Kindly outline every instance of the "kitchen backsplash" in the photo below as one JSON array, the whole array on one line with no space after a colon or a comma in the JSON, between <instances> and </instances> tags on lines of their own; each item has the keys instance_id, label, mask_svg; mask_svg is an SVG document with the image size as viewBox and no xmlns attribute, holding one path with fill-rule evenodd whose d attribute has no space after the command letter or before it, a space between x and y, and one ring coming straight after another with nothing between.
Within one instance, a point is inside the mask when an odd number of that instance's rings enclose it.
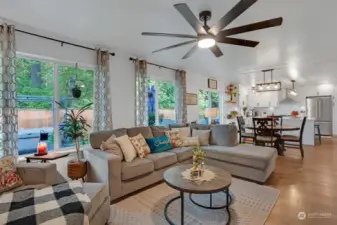
<instances>
[{"instance_id":1,"label":"kitchen backsplash","mask_svg":"<svg viewBox=\"0 0 337 225\"><path fill-rule=\"evenodd\" d=\"M289 104L285 103L281 104L277 107L271 108L265 107L267 108L254 108L256 112L257 110L261 116L265 111L267 114L271 114L274 113L274 115L290 115L292 111L300 111L305 109L304 106L300 106L295 104Z\"/></svg>"}]
</instances>

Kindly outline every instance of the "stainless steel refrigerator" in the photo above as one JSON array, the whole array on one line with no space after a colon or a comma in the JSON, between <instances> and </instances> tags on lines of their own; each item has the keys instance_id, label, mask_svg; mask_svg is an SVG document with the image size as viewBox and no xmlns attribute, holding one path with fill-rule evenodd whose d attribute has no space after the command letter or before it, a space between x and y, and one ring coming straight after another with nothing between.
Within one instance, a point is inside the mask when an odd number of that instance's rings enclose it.
<instances>
[{"instance_id":1,"label":"stainless steel refrigerator","mask_svg":"<svg viewBox=\"0 0 337 225\"><path fill-rule=\"evenodd\" d=\"M333 134L333 101L332 96L308 96L310 97L306 97L306 107L307 117L315 119L315 124L321 125L320 126L320 130L322 135L328 136L332 136Z\"/></svg>"}]
</instances>

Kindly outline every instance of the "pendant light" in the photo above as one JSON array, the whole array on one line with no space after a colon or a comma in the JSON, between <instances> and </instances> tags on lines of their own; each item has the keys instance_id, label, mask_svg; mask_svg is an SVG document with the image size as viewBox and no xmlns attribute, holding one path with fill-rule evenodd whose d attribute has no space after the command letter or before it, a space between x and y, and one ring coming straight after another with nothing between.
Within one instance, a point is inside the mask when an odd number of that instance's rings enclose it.
<instances>
[{"instance_id":1,"label":"pendant light","mask_svg":"<svg viewBox=\"0 0 337 225\"><path fill-rule=\"evenodd\" d=\"M264 82L262 83L256 84L255 91L260 92L276 91L280 91L281 89L281 82L273 82L273 70L275 69L268 69L266 70L262 70L264 79ZM266 82L265 75L266 72L270 72L271 77L271 81L270 82Z\"/></svg>"}]
</instances>

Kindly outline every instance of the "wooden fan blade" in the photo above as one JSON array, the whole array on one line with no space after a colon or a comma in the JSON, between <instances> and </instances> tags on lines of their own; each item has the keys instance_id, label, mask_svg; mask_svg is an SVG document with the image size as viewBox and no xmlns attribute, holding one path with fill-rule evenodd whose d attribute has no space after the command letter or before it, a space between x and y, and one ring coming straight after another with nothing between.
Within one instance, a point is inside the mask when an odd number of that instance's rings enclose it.
<instances>
[{"instance_id":1,"label":"wooden fan blade","mask_svg":"<svg viewBox=\"0 0 337 225\"><path fill-rule=\"evenodd\" d=\"M282 25L283 19L284 18L280 17L278 18L272 19L255 23L250 24L242 26L229 29L222 31L218 33L217 37L221 37L233 35L242 33L249 32L257 30L269 28Z\"/></svg>"},{"instance_id":2,"label":"wooden fan blade","mask_svg":"<svg viewBox=\"0 0 337 225\"><path fill-rule=\"evenodd\" d=\"M234 38L226 37L221 37L221 40L220 38L216 40L218 43L222 43L236 45L248 47L256 47L259 43L259 42L248 40Z\"/></svg>"},{"instance_id":3,"label":"wooden fan blade","mask_svg":"<svg viewBox=\"0 0 337 225\"><path fill-rule=\"evenodd\" d=\"M178 4L175 4L174 6L176 9L185 19L193 28L198 34L207 34L206 30L204 28L201 23L193 13L187 5L188 4L182 3Z\"/></svg>"},{"instance_id":4,"label":"wooden fan blade","mask_svg":"<svg viewBox=\"0 0 337 225\"><path fill-rule=\"evenodd\" d=\"M235 5L232 9L215 24L215 25L208 31L214 35L216 35L224 28L228 25L240 15L255 3L258 0L240 0L240 2Z\"/></svg>"},{"instance_id":5,"label":"wooden fan blade","mask_svg":"<svg viewBox=\"0 0 337 225\"><path fill-rule=\"evenodd\" d=\"M198 44L195 44L186 54L182 59L186 59L190 57L191 55L195 53L198 48Z\"/></svg>"},{"instance_id":6,"label":"wooden fan blade","mask_svg":"<svg viewBox=\"0 0 337 225\"><path fill-rule=\"evenodd\" d=\"M162 33L145 32L142 32L142 35L147 36L157 36L170 37L185 38L191 38L196 39L197 37L198 36L192 35L178 34Z\"/></svg>"},{"instance_id":7,"label":"wooden fan blade","mask_svg":"<svg viewBox=\"0 0 337 225\"><path fill-rule=\"evenodd\" d=\"M197 42L197 40L191 40L193 41L189 41L185 42L170 46L160 49L154 51L151 53L154 53L162 51L167 50L178 47L185 45L186 45Z\"/></svg>"},{"instance_id":8,"label":"wooden fan blade","mask_svg":"<svg viewBox=\"0 0 337 225\"><path fill-rule=\"evenodd\" d=\"M214 46L210 48L210 49L216 57L221 57L223 54L219 47L216 45L214 45Z\"/></svg>"}]
</instances>

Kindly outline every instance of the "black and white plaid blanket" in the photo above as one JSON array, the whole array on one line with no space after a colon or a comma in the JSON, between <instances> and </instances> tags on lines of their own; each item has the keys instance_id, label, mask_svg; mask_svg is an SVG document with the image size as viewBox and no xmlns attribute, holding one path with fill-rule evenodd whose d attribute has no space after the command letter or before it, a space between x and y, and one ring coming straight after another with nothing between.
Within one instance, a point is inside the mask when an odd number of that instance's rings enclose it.
<instances>
[{"instance_id":1,"label":"black and white plaid blanket","mask_svg":"<svg viewBox=\"0 0 337 225\"><path fill-rule=\"evenodd\" d=\"M87 215L86 214L90 206L90 199L83 191L82 183L78 181L71 181L71 182L59 184L40 189L26 189L26 190L2 194L0 197L0 224L3 225L76 225L89 224Z\"/></svg>"}]
</instances>

